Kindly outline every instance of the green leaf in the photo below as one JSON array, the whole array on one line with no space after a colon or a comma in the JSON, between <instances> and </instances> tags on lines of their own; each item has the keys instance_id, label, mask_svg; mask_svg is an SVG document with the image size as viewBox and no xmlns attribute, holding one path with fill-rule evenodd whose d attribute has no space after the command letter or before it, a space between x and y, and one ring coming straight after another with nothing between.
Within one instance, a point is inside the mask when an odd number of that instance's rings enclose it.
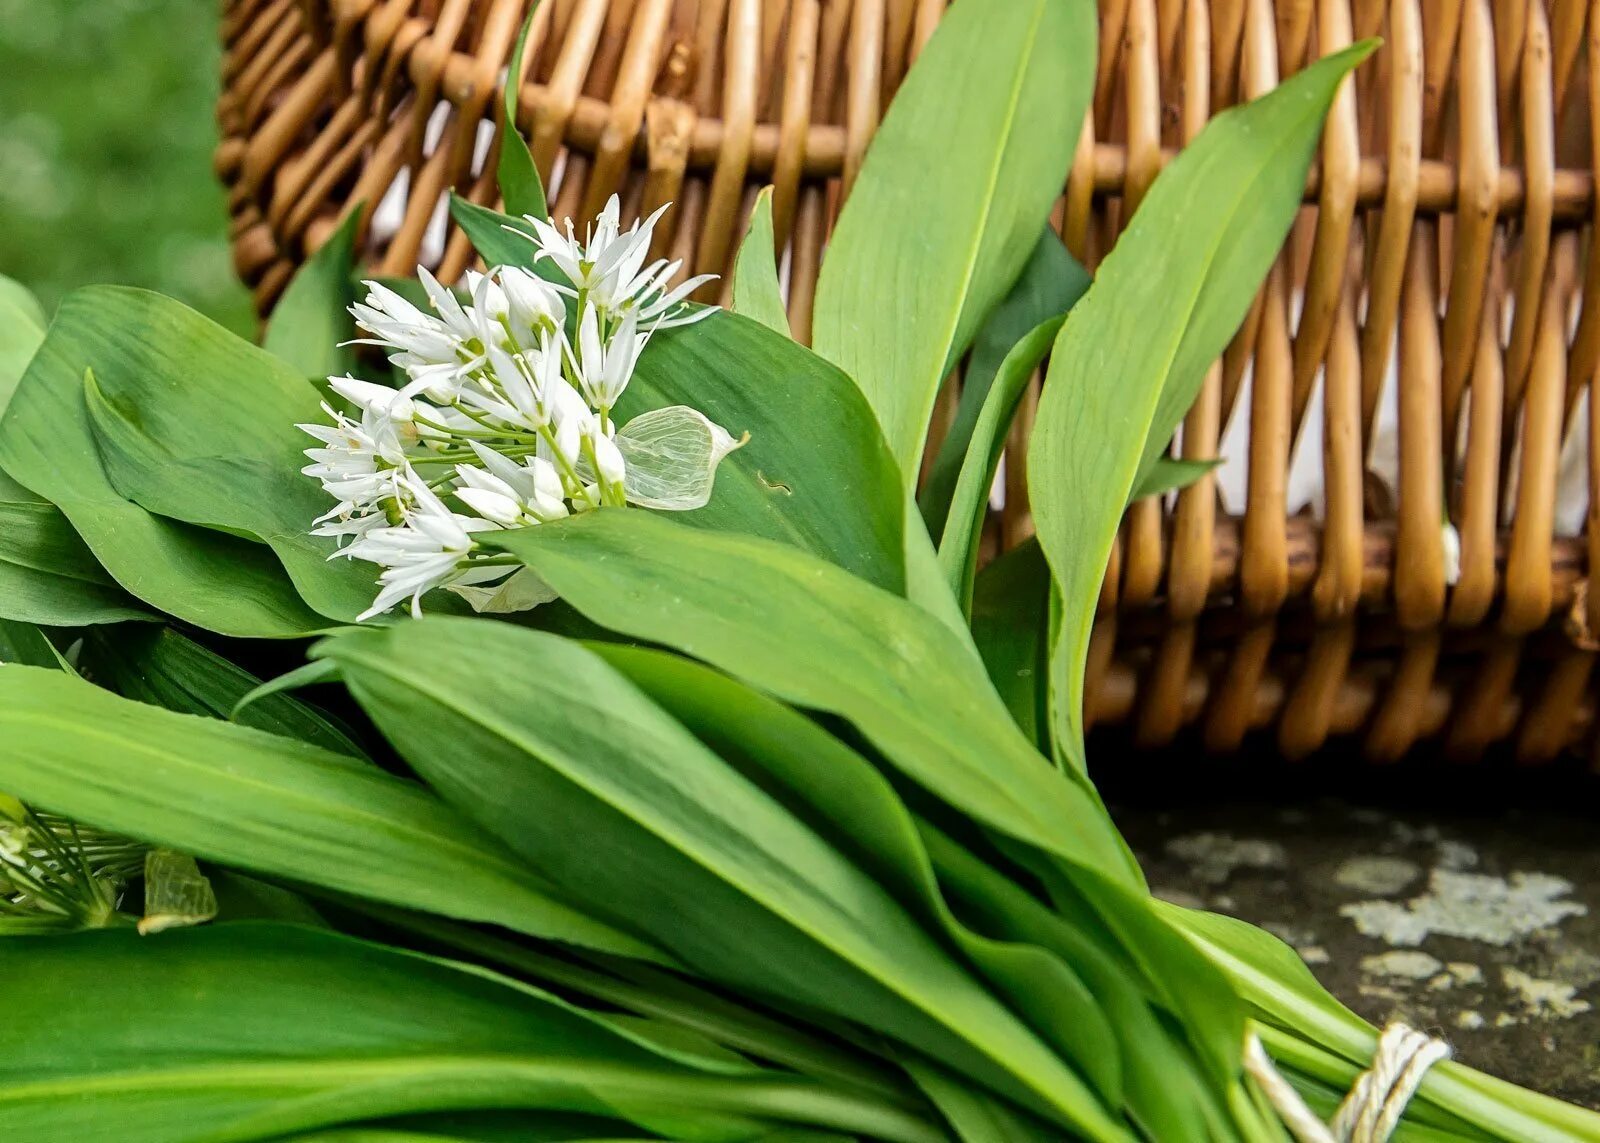
<instances>
[{"instance_id":1,"label":"green leaf","mask_svg":"<svg viewBox=\"0 0 1600 1143\"><path fill-rule=\"evenodd\" d=\"M560 637L482 620L427 619L384 630L354 633L319 643L313 653L335 659L353 694L409 761L442 795L570 893L580 893L601 914L630 927L715 982L848 1018L946 1061L974 1080L1100 1139L1127 1138L1101 1116L1085 1119L1081 1082L1058 1058L970 976L877 882L716 755L593 653ZM604 510L592 516L644 514Z\"/></svg>"},{"instance_id":2,"label":"green leaf","mask_svg":"<svg viewBox=\"0 0 1600 1143\"><path fill-rule=\"evenodd\" d=\"M705 508L673 515L675 519L698 528L757 536L785 543L828 560L890 591L904 589L903 514L897 471L867 404L846 376L814 353L746 318L721 312L689 326L653 337L617 409L623 424L645 411L675 405L691 406L738 438L748 433L749 441L722 461L717 470L715 495Z\"/></svg>"},{"instance_id":3,"label":"green leaf","mask_svg":"<svg viewBox=\"0 0 1600 1143\"><path fill-rule=\"evenodd\" d=\"M1062 316L1047 319L1017 342L997 370L975 425L950 503L949 512L938 551L940 564L953 593L965 612L970 612L979 546L991 488L1009 428L1031 376L1047 352L1063 320Z\"/></svg>"},{"instance_id":4,"label":"green leaf","mask_svg":"<svg viewBox=\"0 0 1600 1143\"><path fill-rule=\"evenodd\" d=\"M1369 41L1316 62L1264 97L1219 115L1157 178L1082 301L1074 307L1057 337L1031 440L1029 466L1034 519L1063 600L1060 636L1052 651L1051 686L1056 747L1070 769L1081 774L1085 767L1082 724L1084 671L1095 604L1124 507L1192 401L1206 371L1241 323L1296 214L1326 111L1343 76L1373 50Z\"/></svg>"},{"instance_id":5,"label":"green leaf","mask_svg":"<svg viewBox=\"0 0 1600 1143\"><path fill-rule=\"evenodd\" d=\"M38 626L25 622L0 619L0 665L23 665L54 669L59 667L59 654L44 633Z\"/></svg>"},{"instance_id":6,"label":"green leaf","mask_svg":"<svg viewBox=\"0 0 1600 1143\"><path fill-rule=\"evenodd\" d=\"M1202 1045L1219 1034L1231 1050L1235 1070L1244 1025L1235 999L1209 966L1181 950L1155 961L1159 977L1153 981L1142 969L1140 951L1124 938L1107 940L1111 927L1121 928L1135 914L1146 923L1161 924L1142 900L1136 913L1124 903L1113 911L1097 912L1085 906L1081 898L1059 898L1052 909L1022 887L1018 877L999 873L925 819L918 819L920 834L953 907L973 925L997 939L1024 942L1053 951L1074 965L1099 1001L1122 1048L1123 1078L1128 1107L1150 1138L1168 1141L1206 1140L1203 1109L1213 1097L1199 1070L1195 1051L1183 1043L1184 1033ZM1161 1006L1162 983L1169 977L1208 988L1223 1017L1184 1030L1173 1018L1178 1010Z\"/></svg>"},{"instance_id":7,"label":"green leaf","mask_svg":"<svg viewBox=\"0 0 1600 1143\"><path fill-rule=\"evenodd\" d=\"M960 400L955 418L931 466L918 499L931 534L942 538L959 476L967 460L979 418L1002 363L1015 346L1041 323L1066 314L1087 289L1092 278L1070 253L1053 229L1046 228L1015 285L979 330L962 380Z\"/></svg>"},{"instance_id":8,"label":"green leaf","mask_svg":"<svg viewBox=\"0 0 1600 1143\"><path fill-rule=\"evenodd\" d=\"M78 626L150 618L149 614L121 589L100 566L60 511L50 504L0 501L0 618L50 626Z\"/></svg>"},{"instance_id":9,"label":"green leaf","mask_svg":"<svg viewBox=\"0 0 1600 1143\"><path fill-rule=\"evenodd\" d=\"M732 285L733 311L757 321L784 336L790 336L790 329L781 291L778 268L775 259L775 241L771 207L772 190L770 186L759 191L746 234L737 254Z\"/></svg>"},{"instance_id":10,"label":"green leaf","mask_svg":"<svg viewBox=\"0 0 1600 1143\"><path fill-rule=\"evenodd\" d=\"M156 516L120 496L105 475L84 404L84 376L91 367L103 384L150 373L182 388L212 369L223 368L223 376L208 379L225 385L234 354L218 354L238 339L184 309L190 339L173 339L151 322L181 306L152 294L120 288L92 287L67 297L0 423L0 465L20 483L59 507L101 564L127 591L154 607L211 630L244 637L278 637L304 634L327 625L300 600L276 559L259 545ZM247 345L248 352L282 369L270 355ZM190 414L204 421L213 410Z\"/></svg>"},{"instance_id":11,"label":"green leaf","mask_svg":"<svg viewBox=\"0 0 1600 1143\"><path fill-rule=\"evenodd\" d=\"M9 747L0 754L0 787L28 803L90 825L227 865L463 919L496 923L520 932L633 956L656 956L649 948L557 899L523 864L424 789L357 760L300 742L207 718L181 715L121 698L53 671L18 666L0 669L0 735Z\"/></svg>"},{"instance_id":12,"label":"green leaf","mask_svg":"<svg viewBox=\"0 0 1600 1143\"><path fill-rule=\"evenodd\" d=\"M15 280L0 274L0 412L4 411L16 386L46 334L47 320L42 308L30 292Z\"/></svg>"},{"instance_id":13,"label":"green leaf","mask_svg":"<svg viewBox=\"0 0 1600 1143\"><path fill-rule=\"evenodd\" d=\"M1048 750L1048 717L1045 688L1048 664L1046 629L1050 579L1049 568L1035 539L1031 539L992 562L977 576L972 611L972 634L991 681L1019 728L1042 751Z\"/></svg>"},{"instance_id":14,"label":"green leaf","mask_svg":"<svg viewBox=\"0 0 1600 1143\"><path fill-rule=\"evenodd\" d=\"M1199 460L1166 456L1157 457L1142 477L1131 498L1136 500L1186 488L1217 468L1222 462L1221 458Z\"/></svg>"},{"instance_id":15,"label":"green leaf","mask_svg":"<svg viewBox=\"0 0 1600 1143\"><path fill-rule=\"evenodd\" d=\"M581 964L469 927L427 915L357 902L355 909L393 930L407 946L444 956L460 957L513 974L537 986L551 988L618 1011L673 1024L741 1052L837 1085L871 1092L909 1107L915 1107L895 1073L862 1054L795 1022L786 1022L759 1009L726 997L682 975L635 961Z\"/></svg>"},{"instance_id":16,"label":"green leaf","mask_svg":"<svg viewBox=\"0 0 1600 1143\"><path fill-rule=\"evenodd\" d=\"M83 663L87 675L124 697L177 712L233 721L278 735L296 739L356 758L366 758L364 751L340 728L325 716L287 694L267 694L235 711L245 697L255 693L263 685L253 675L169 627L119 628L114 631L91 633L84 642Z\"/></svg>"},{"instance_id":17,"label":"green leaf","mask_svg":"<svg viewBox=\"0 0 1600 1143\"><path fill-rule=\"evenodd\" d=\"M281 561L302 598L315 612L347 622L366 610L374 594L375 569L355 561L328 558L337 550L334 539L309 535L312 522L331 505L318 483L300 474L304 449L314 442L296 424L326 421L316 389L301 374L176 302L150 294L110 290L100 303L100 319L112 328L137 330L141 344L105 374L98 365L84 379L85 405L109 482L124 497L156 515L264 542Z\"/></svg>"},{"instance_id":18,"label":"green leaf","mask_svg":"<svg viewBox=\"0 0 1600 1143\"><path fill-rule=\"evenodd\" d=\"M1097 30L1094 5L1087 0L957 0L912 67L876 133L833 234L817 288L814 342L819 351L855 378L876 410L909 490L914 489L935 397L945 377L991 311L1016 282L1066 178L1093 84Z\"/></svg>"},{"instance_id":19,"label":"green leaf","mask_svg":"<svg viewBox=\"0 0 1600 1143\"><path fill-rule=\"evenodd\" d=\"M521 135L516 122L518 90L528 38L540 5L540 0L532 0L509 63L504 88L504 114L497 176L499 188L507 213L517 216L530 216L543 220L549 216L544 188L526 141Z\"/></svg>"},{"instance_id":20,"label":"green leaf","mask_svg":"<svg viewBox=\"0 0 1600 1143\"><path fill-rule=\"evenodd\" d=\"M1022 737L990 685L970 645L919 607L796 550L744 536L702 533L641 510L596 511L552 525L494 534L488 541L518 556L584 616L623 635L680 649L795 705L836 713L851 721L908 776L977 821L1084 868L1133 885L1139 879L1130 855L1093 798L1050 766Z\"/></svg>"},{"instance_id":21,"label":"green leaf","mask_svg":"<svg viewBox=\"0 0 1600 1143\"><path fill-rule=\"evenodd\" d=\"M802 547L892 591L905 589L905 523L899 473L865 399L849 378L818 355L746 317L720 311L692 325L654 336L616 410L623 423L642 413L676 405L695 408L737 438L748 432L751 440L718 466L715 496L707 507L678 516L694 526L761 536ZM455 198L451 209L487 263L532 266L533 245L505 229L517 220ZM540 262L537 272L549 273L549 262Z\"/></svg>"},{"instance_id":22,"label":"green leaf","mask_svg":"<svg viewBox=\"0 0 1600 1143\"><path fill-rule=\"evenodd\" d=\"M964 925L947 906L911 816L887 780L866 759L802 714L716 671L675 655L636 647L602 644L593 648L711 748L778 799L843 852L854 856L877 880L936 927L1085 1079L1111 1108L1121 1103L1120 1065L1112 1027L1071 965L1036 947L990 940Z\"/></svg>"},{"instance_id":23,"label":"green leaf","mask_svg":"<svg viewBox=\"0 0 1600 1143\"><path fill-rule=\"evenodd\" d=\"M305 378L322 378L349 373L356 365L355 347L346 344L357 335L349 309L356 299L354 276L355 245L363 204L351 204L341 225L297 272L275 306L262 345Z\"/></svg>"},{"instance_id":24,"label":"green leaf","mask_svg":"<svg viewBox=\"0 0 1600 1143\"><path fill-rule=\"evenodd\" d=\"M941 1136L922 1118L779 1073L732 1076L699 1069L592 1014L488 972L293 926L247 923L177 931L146 941L128 931L0 944L0 999L8 1011L7 1067L0 1079L0 1132L16 1140L115 1138L124 1143L190 1143L277 1138L309 1129L384 1116L487 1107L613 1116L612 1134L627 1135L629 1123L673 1138L711 1142L758 1135L761 1123L811 1123L907 1143L935 1143ZM116 1019L107 1019L106 983L115 982Z\"/></svg>"},{"instance_id":25,"label":"green leaf","mask_svg":"<svg viewBox=\"0 0 1600 1143\"><path fill-rule=\"evenodd\" d=\"M472 245L488 267L511 266L529 270L535 270L534 258L536 250L532 228L518 217L501 213L474 203L452 192L449 207L451 217L468 237ZM538 268L541 273L551 273L547 263L541 262Z\"/></svg>"}]
</instances>

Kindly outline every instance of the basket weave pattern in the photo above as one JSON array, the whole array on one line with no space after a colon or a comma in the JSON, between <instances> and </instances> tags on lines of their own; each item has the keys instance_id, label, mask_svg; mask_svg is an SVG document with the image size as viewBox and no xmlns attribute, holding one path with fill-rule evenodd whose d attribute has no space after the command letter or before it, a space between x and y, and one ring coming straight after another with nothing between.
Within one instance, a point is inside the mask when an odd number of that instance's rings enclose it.
<instances>
[{"instance_id":1,"label":"basket weave pattern","mask_svg":"<svg viewBox=\"0 0 1600 1143\"><path fill-rule=\"evenodd\" d=\"M1250 731L1269 729L1290 758L1353 735L1372 759L1394 759L1430 739L1460 759L1506 743L1526 762L1594 748L1600 594L1586 590L1599 551L1600 453L1572 435L1600 441L1600 258L1592 253L1600 130L1600 5L1568 0L1103 0L1094 106L1054 220L1071 250L1092 267L1169 156L1221 109L1265 90L1315 57L1372 34L1387 42L1336 101L1296 228L1237 339L1213 369L1180 437L1183 456L1216 457L1236 413L1245 430L1228 437L1244 463L1232 506L1210 476L1166 502L1143 500L1130 510L1106 585L1091 663L1090 718L1131 724L1141 745L1162 745L1192 726L1211 750L1236 750ZM652 255L683 257L686 271L726 273L756 187L771 182L795 334L806 338L823 243L885 105L944 10L944 0L543 0L518 85L518 120L550 189L553 214L584 219L617 192L629 216L672 200ZM473 258L465 236L446 227L439 202L448 189L493 206L502 82L528 0L225 0L219 173L230 188L237 267L265 314L297 266L357 203L367 212L363 250L376 273L402 275L424 260L452 281ZM985 532L991 554L1030 535L1024 456L1033 398L1014 426L1005 469L1005 503ZM1459 575L1451 574L1442 505L1460 536ZM934 435L954 412L958 376L942 396ZM1310 473L1315 511L1291 487Z\"/></svg>"}]
</instances>

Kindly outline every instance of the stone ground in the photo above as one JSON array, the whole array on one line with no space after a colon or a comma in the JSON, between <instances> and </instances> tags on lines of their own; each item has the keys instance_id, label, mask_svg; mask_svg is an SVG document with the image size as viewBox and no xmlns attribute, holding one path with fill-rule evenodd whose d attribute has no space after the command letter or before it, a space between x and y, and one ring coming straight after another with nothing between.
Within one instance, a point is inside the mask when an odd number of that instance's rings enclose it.
<instances>
[{"instance_id":1,"label":"stone ground","mask_svg":"<svg viewBox=\"0 0 1600 1143\"><path fill-rule=\"evenodd\" d=\"M1129 753L1101 746L1099 780L1156 893L1172 900L1224 912L1263 926L1293 945L1327 988L1375 1025L1396 1018L1449 1039L1459 1060L1511 1081L1600 1109L1600 778L1512 769L1453 770L1440 766L1380 770L1350 761L1295 768L1282 763L1239 767L1199 754L1163 762L1155 774ZM1123 775L1104 773L1119 754L1128 761Z\"/></svg>"}]
</instances>

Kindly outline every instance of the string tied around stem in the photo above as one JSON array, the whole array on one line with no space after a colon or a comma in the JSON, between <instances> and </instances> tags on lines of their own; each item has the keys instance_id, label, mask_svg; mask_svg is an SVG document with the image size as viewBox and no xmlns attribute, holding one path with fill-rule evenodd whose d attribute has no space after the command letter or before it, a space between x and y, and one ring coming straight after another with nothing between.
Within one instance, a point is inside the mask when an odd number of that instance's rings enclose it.
<instances>
[{"instance_id":1,"label":"string tied around stem","mask_svg":"<svg viewBox=\"0 0 1600 1143\"><path fill-rule=\"evenodd\" d=\"M1417 1031L1400 1022L1392 1022L1381 1033L1371 1066L1359 1075L1330 1123L1324 1124L1276 1068L1255 1032L1248 1033L1244 1056L1245 1067L1298 1143L1387 1143L1431 1066L1452 1054L1447 1042Z\"/></svg>"}]
</instances>

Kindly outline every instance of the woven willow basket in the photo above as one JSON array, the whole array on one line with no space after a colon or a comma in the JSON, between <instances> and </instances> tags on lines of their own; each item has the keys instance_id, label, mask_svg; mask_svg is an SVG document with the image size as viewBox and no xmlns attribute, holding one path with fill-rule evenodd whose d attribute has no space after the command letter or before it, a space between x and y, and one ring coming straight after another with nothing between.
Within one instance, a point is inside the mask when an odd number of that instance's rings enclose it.
<instances>
[{"instance_id":1,"label":"woven willow basket","mask_svg":"<svg viewBox=\"0 0 1600 1143\"><path fill-rule=\"evenodd\" d=\"M1299 223L1243 330L1213 371L1180 436L1185 456L1230 456L1220 476L1131 509L1105 591L1091 668L1090 718L1130 724L1140 745L1162 745L1190 726L1211 750L1231 751L1262 729L1292 758L1349 735L1375 760L1393 759L1426 742L1463 759L1503 744L1528 763L1594 750L1600 594L1585 590L1596 553L1600 402L1589 399L1600 360L1600 257L1592 251L1600 70L1589 66L1600 32L1586 0L1102 0L1096 100L1054 220L1070 248L1092 267L1168 156L1217 112L1355 38L1381 34L1387 43L1336 102ZM519 82L518 125L531 140L557 216L589 217L615 191L631 215L673 200L654 253L684 257L688 270L726 273L756 187L771 183L796 335L806 336L823 242L889 97L941 16L945 0L544 0ZM230 188L237 266L265 314L295 269L355 204L365 204L364 253L379 274L408 274L420 259L453 280L473 257L464 236L448 229L440 198L449 189L492 205L501 83L528 0L227 0L219 172ZM1030 534L1023 453L1033 406L1024 403L987 538L991 553ZM1441 503L1460 537L1459 573L1451 568ZM940 408L947 419L960 381L953 378Z\"/></svg>"}]
</instances>

